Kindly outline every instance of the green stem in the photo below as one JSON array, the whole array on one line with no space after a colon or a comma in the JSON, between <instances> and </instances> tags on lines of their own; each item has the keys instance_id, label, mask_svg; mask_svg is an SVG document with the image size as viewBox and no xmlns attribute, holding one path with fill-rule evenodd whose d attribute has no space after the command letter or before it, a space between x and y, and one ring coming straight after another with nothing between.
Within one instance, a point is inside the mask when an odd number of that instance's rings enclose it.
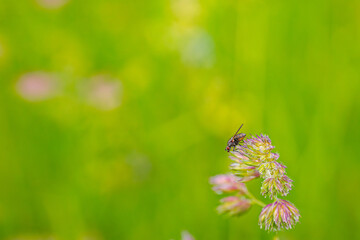
<instances>
[{"instance_id":1,"label":"green stem","mask_svg":"<svg viewBox=\"0 0 360 240\"><path fill-rule=\"evenodd\" d=\"M280 239L278 235L278 233L276 233L274 237L274 240L279 240Z\"/></svg>"},{"instance_id":2,"label":"green stem","mask_svg":"<svg viewBox=\"0 0 360 240\"><path fill-rule=\"evenodd\" d=\"M256 198L249 192L246 194L252 201L252 202L262 207L265 207L266 205L266 204Z\"/></svg>"}]
</instances>

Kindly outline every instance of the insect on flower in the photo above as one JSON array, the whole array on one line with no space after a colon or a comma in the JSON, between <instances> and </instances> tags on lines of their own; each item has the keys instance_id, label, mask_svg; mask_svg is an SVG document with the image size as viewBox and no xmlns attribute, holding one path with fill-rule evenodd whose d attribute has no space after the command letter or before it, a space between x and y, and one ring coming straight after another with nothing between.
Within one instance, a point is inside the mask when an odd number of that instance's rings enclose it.
<instances>
[{"instance_id":1,"label":"insect on flower","mask_svg":"<svg viewBox=\"0 0 360 240\"><path fill-rule=\"evenodd\" d=\"M226 146L225 151L229 152L231 149L232 146L233 148L234 151L237 144L238 145L246 136L247 135L243 133L239 133L238 135L239 130L242 128L243 124L242 124L234 135L234 136L229 139L227 143L227 148Z\"/></svg>"}]
</instances>

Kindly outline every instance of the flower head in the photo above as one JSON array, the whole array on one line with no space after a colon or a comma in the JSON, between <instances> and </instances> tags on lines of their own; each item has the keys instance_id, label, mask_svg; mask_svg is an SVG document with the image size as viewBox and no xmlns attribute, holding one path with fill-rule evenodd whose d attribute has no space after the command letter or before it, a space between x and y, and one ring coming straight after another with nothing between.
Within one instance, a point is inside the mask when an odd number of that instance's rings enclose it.
<instances>
[{"instance_id":1,"label":"flower head","mask_svg":"<svg viewBox=\"0 0 360 240\"><path fill-rule=\"evenodd\" d=\"M271 161L269 162L265 162L260 165L258 169L262 178L266 178L278 176L284 175L285 173L286 166L276 161Z\"/></svg>"},{"instance_id":2,"label":"flower head","mask_svg":"<svg viewBox=\"0 0 360 240\"><path fill-rule=\"evenodd\" d=\"M250 159L255 160L259 160L262 162L272 157L271 150L275 148L271 143L271 142L270 138L266 135L261 134L260 136L255 136L249 139L246 139L242 145L238 145L236 148L242 155L247 157Z\"/></svg>"},{"instance_id":3,"label":"flower head","mask_svg":"<svg viewBox=\"0 0 360 240\"><path fill-rule=\"evenodd\" d=\"M278 177L272 177L268 178L263 181L261 189L261 193L264 197L269 196L271 200L272 198L278 194L282 196L286 196L292 188L292 182L293 182L290 178L285 175Z\"/></svg>"},{"instance_id":4,"label":"flower head","mask_svg":"<svg viewBox=\"0 0 360 240\"><path fill-rule=\"evenodd\" d=\"M232 170L234 175L240 177L239 181L243 182L247 182L251 180L259 177L260 175L259 170L258 172L257 167L260 163L260 162L255 160L255 161L251 160L245 156L240 152L235 151L231 153L235 156L230 156L230 158L235 162L230 165L230 169Z\"/></svg>"},{"instance_id":5,"label":"flower head","mask_svg":"<svg viewBox=\"0 0 360 240\"><path fill-rule=\"evenodd\" d=\"M240 198L235 196L230 196L220 200L222 204L220 206L219 205L217 209L220 214L227 214L230 216L235 216L240 215L246 212L251 206L251 201L247 199Z\"/></svg>"},{"instance_id":6,"label":"flower head","mask_svg":"<svg viewBox=\"0 0 360 240\"><path fill-rule=\"evenodd\" d=\"M238 181L241 179L231 174L220 174L222 175L217 175L211 178L210 179L210 183L214 185L213 188L214 191L220 194L223 193L240 192L241 194L245 194L247 193L247 189L244 183Z\"/></svg>"},{"instance_id":7,"label":"flower head","mask_svg":"<svg viewBox=\"0 0 360 240\"><path fill-rule=\"evenodd\" d=\"M293 228L296 223L299 222L300 215L298 209L291 203L285 200L279 199L272 203L267 205L263 209L259 217L259 222L260 228L264 228L269 231L279 231L283 229L289 229Z\"/></svg>"}]
</instances>

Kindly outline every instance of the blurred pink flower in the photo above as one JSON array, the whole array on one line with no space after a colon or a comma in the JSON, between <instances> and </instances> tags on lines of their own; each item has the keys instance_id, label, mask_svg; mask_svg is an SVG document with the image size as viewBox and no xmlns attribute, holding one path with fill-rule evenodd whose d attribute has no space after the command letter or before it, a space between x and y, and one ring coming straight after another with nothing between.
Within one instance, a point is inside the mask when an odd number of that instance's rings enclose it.
<instances>
[{"instance_id":1,"label":"blurred pink flower","mask_svg":"<svg viewBox=\"0 0 360 240\"><path fill-rule=\"evenodd\" d=\"M195 238L187 231L182 231L181 236L181 240L195 240Z\"/></svg>"},{"instance_id":2,"label":"blurred pink flower","mask_svg":"<svg viewBox=\"0 0 360 240\"><path fill-rule=\"evenodd\" d=\"M58 93L59 85L58 81L56 77L48 73L44 72L31 72L33 73L28 73L21 76L16 84L16 90L19 95L23 98L29 101L40 101L54 97Z\"/></svg>"},{"instance_id":3,"label":"blurred pink flower","mask_svg":"<svg viewBox=\"0 0 360 240\"><path fill-rule=\"evenodd\" d=\"M56 9L60 8L65 5L65 4L69 2L69 0L37 0L37 2L41 7L49 9Z\"/></svg>"},{"instance_id":4,"label":"blurred pink flower","mask_svg":"<svg viewBox=\"0 0 360 240\"><path fill-rule=\"evenodd\" d=\"M120 81L116 79L112 79L108 77L101 75L93 77L82 85L81 88L82 93L84 96L86 101L91 105L99 109L104 110L111 110L116 108L120 106L121 102L122 90L122 86Z\"/></svg>"},{"instance_id":5,"label":"blurred pink flower","mask_svg":"<svg viewBox=\"0 0 360 240\"><path fill-rule=\"evenodd\" d=\"M245 184L241 182L238 181L241 179L231 174L221 174L210 178L210 183L215 186L213 186L213 190L217 193L222 194L220 193L225 193L238 192L241 194L245 194L248 192Z\"/></svg>"}]
</instances>

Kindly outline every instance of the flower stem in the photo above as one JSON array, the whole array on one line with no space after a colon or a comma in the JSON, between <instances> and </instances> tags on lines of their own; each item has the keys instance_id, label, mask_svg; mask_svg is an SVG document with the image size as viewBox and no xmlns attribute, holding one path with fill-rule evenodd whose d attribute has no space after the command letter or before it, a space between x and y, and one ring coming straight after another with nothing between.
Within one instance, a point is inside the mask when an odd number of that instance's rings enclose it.
<instances>
[{"instance_id":1,"label":"flower stem","mask_svg":"<svg viewBox=\"0 0 360 240\"><path fill-rule=\"evenodd\" d=\"M278 233L276 233L274 237L274 240L279 240L280 239L278 235Z\"/></svg>"},{"instance_id":2,"label":"flower stem","mask_svg":"<svg viewBox=\"0 0 360 240\"><path fill-rule=\"evenodd\" d=\"M252 201L252 202L262 207L265 207L266 205L266 204L256 198L249 192L246 194Z\"/></svg>"}]
</instances>

